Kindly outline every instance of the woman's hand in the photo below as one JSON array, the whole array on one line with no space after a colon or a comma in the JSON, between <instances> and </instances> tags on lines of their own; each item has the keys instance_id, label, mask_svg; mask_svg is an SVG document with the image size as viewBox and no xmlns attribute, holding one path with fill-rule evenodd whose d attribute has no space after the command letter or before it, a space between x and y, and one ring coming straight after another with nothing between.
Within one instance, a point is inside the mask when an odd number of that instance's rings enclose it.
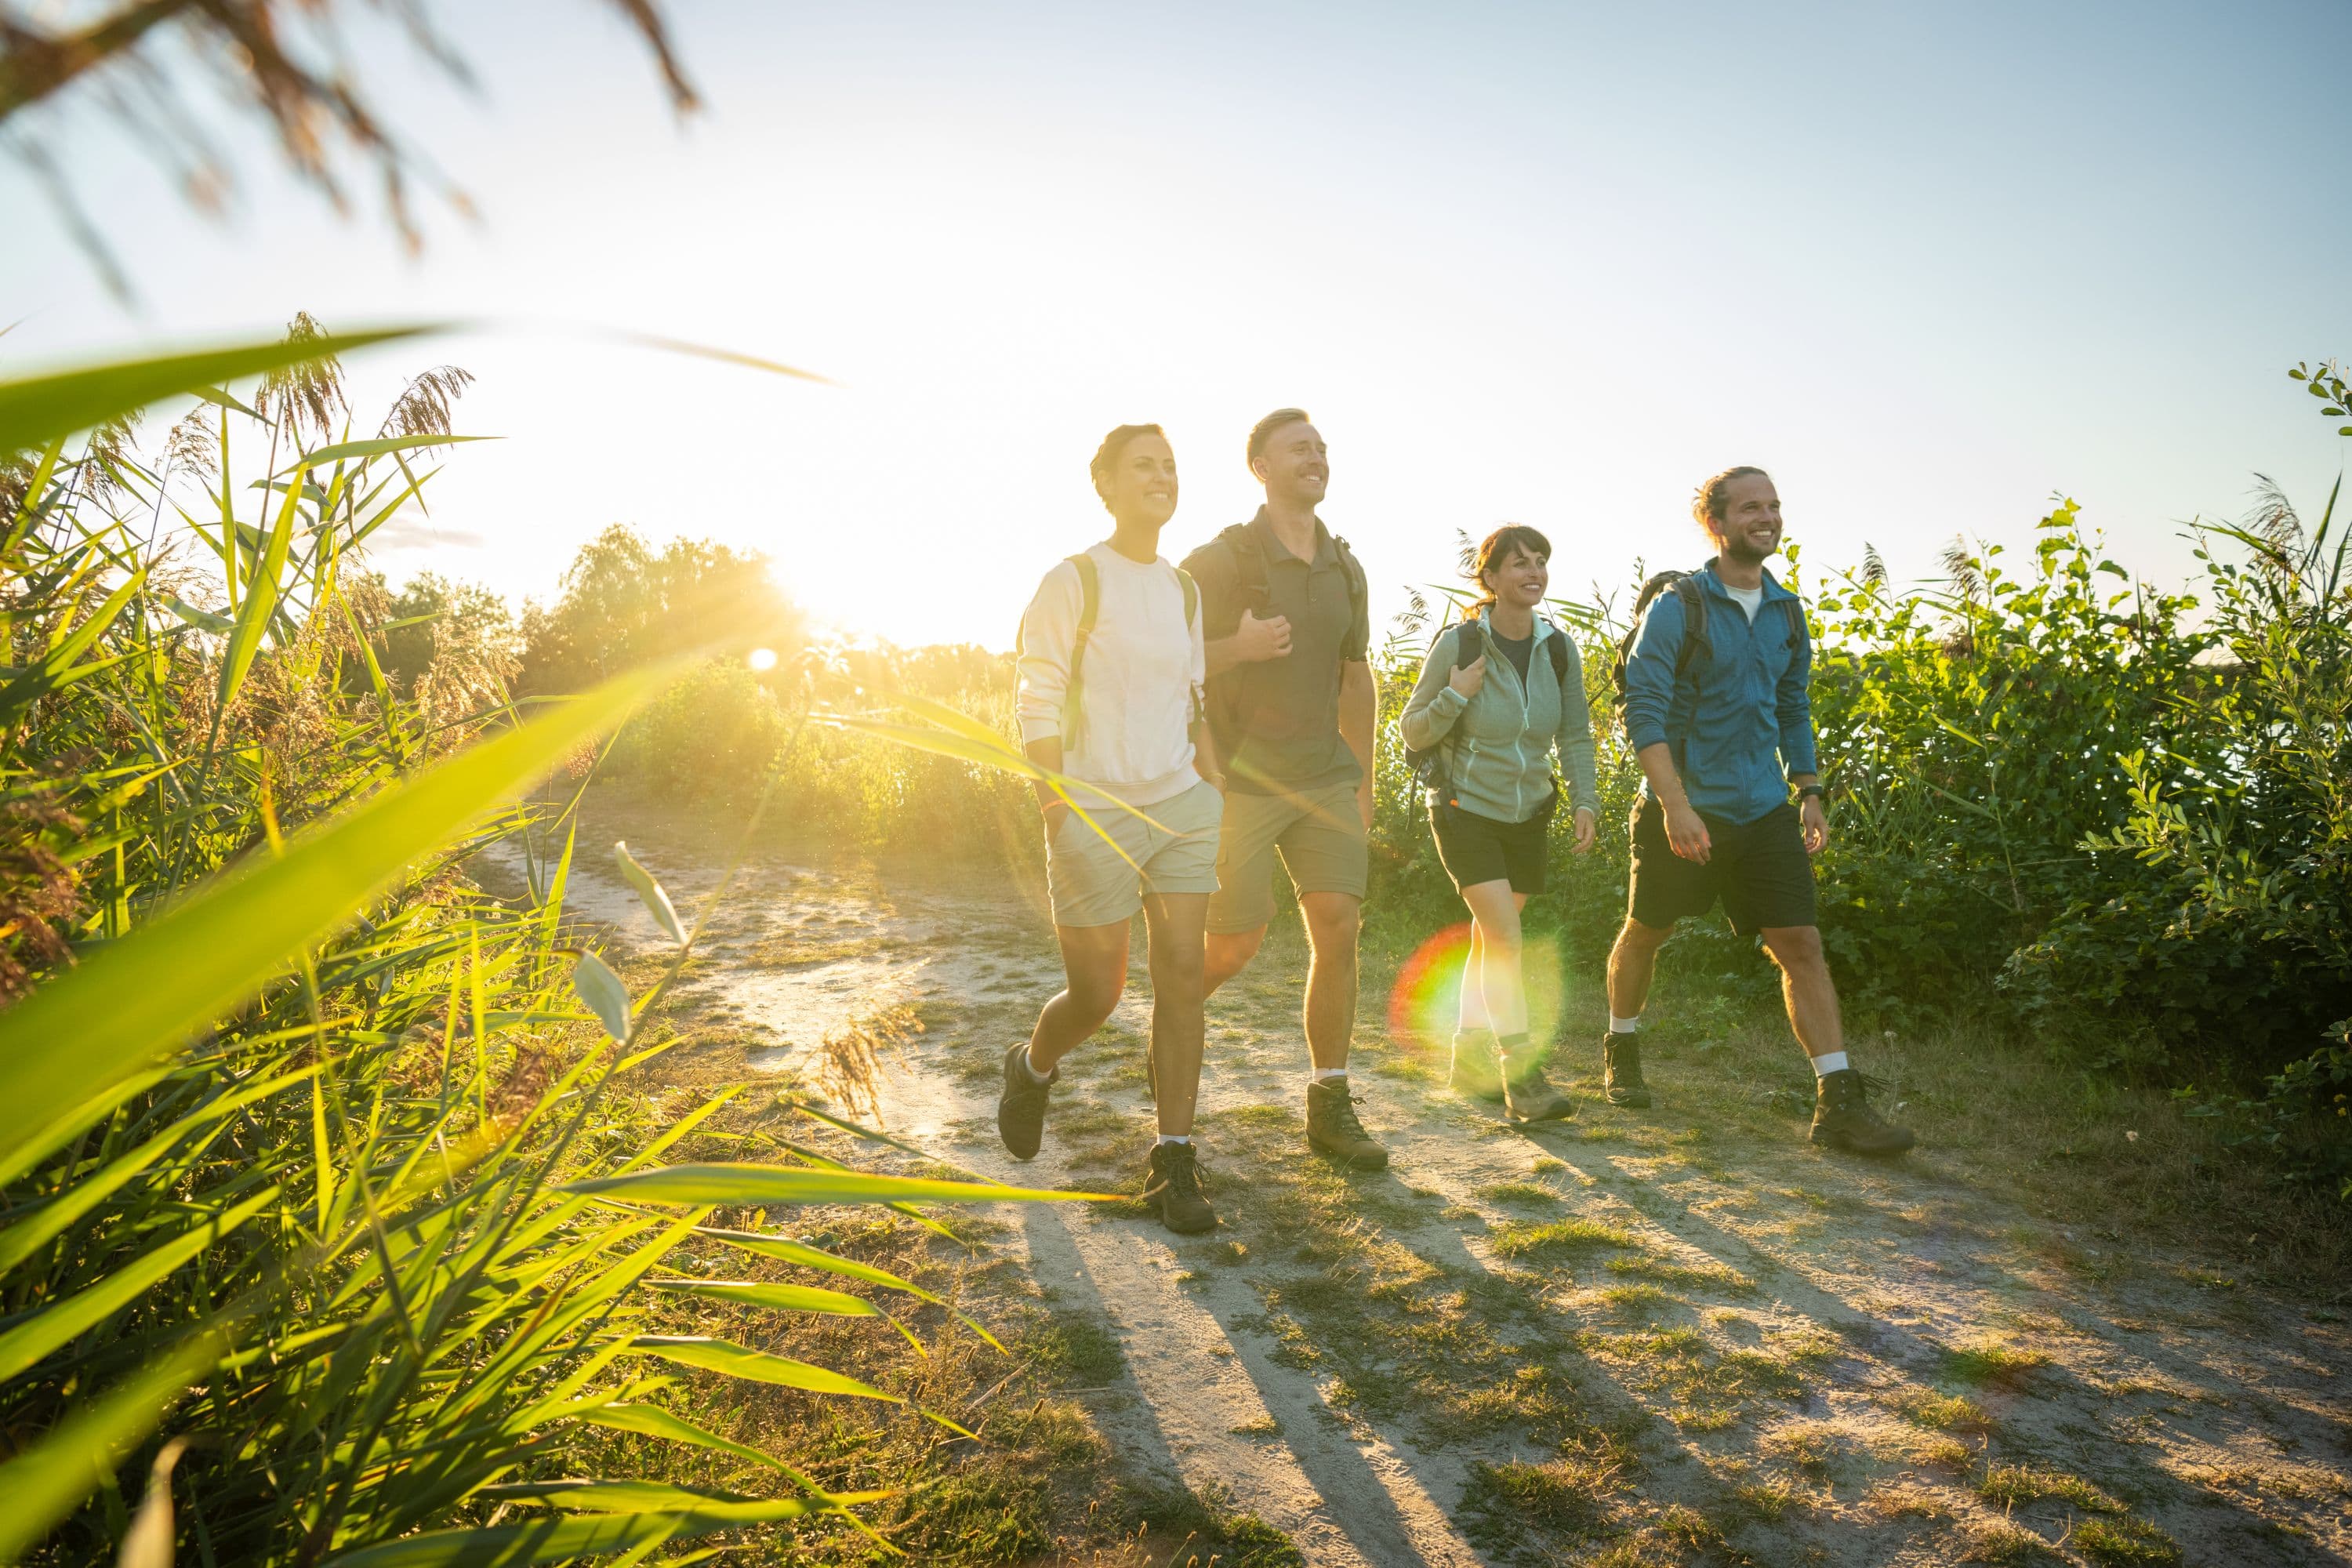
<instances>
[{"instance_id":1,"label":"woman's hand","mask_svg":"<svg viewBox=\"0 0 2352 1568\"><path fill-rule=\"evenodd\" d=\"M1572 847L1574 853L1580 855L1588 853L1594 847L1597 840L1597 821L1595 813L1591 808L1577 808L1573 817L1574 838Z\"/></svg>"},{"instance_id":2,"label":"woman's hand","mask_svg":"<svg viewBox=\"0 0 2352 1568\"><path fill-rule=\"evenodd\" d=\"M1466 700L1475 696L1482 687L1486 657L1483 652L1478 658L1454 670L1449 680L1450 689Z\"/></svg>"}]
</instances>

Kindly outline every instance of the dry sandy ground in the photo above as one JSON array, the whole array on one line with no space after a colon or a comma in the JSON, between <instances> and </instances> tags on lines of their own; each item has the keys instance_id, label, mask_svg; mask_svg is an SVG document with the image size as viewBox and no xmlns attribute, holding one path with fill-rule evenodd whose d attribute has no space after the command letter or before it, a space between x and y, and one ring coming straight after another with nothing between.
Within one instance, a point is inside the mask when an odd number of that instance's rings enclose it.
<instances>
[{"instance_id":1,"label":"dry sandy ground","mask_svg":"<svg viewBox=\"0 0 2352 1568\"><path fill-rule=\"evenodd\" d=\"M1050 1307L1108 1325L1124 1350L1124 1375L1081 1398L1135 1473L1224 1497L1283 1531L1317 1565L1566 1562L2318 1563L2352 1558L2352 1331L2324 1305L2269 1297L2181 1261L2076 1237L1974 1188L1928 1146L1895 1166L1863 1165L1812 1152L1775 1043L1664 1052L1651 1073L1661 1104L1636 1118L1583 1093L1574 1121L1523 1132L1445 1092L1441 1045L1388 1037L1379 976L1368 975L1355 1077L1364 1118L1393 1152L1388 1173L1347 1176L1311 1158L1301 1138L1303 1055L1295 1017L1304 955L1280 942L1212 1005L1201 1135L1218 1232L1180 1239L1129 1205L1024 1205L1013 1239ZM701 1002L765 1041L748 1067L820 1079L826 1037L883 1021L878 1116L891 1132L968 1170L1024 1184L1133 1191L1151 1126L1139 1068L1149 986L1139 968L1117 1021L1065 1071L1040 1159L1024 1167L1003 1153L992 1131L999 1057L1059 980L1034 891L861 884L755 858L691 973ZM652 943L655 928L604 863L581 865L572 901L625 946ZM636 846L684 909L714 881L714 868L657 839ZM1560 1077L1589 1072L1587 1029L1568 1029Z\"/></svg>"}]
</instances>

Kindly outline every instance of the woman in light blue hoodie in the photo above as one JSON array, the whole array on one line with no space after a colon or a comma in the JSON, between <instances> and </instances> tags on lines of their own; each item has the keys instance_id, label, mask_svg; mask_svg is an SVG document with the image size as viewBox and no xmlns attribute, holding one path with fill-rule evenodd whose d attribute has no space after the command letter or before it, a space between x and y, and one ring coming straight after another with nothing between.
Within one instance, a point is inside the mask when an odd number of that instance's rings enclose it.
<instances>
[{"instance_id":1,"label":"woman in light blue hoodie","mask_svg":"<svg viewBox=\"0 0 2352 1568\"><path fill-rule=\"evenodd\" d=\"M1543 1079L1539 1050L1529 1043L1519 915L1529 897L1545 889L1548 830L1559 789L1551 757L1565 765L1574 818L1574 852L1587 853L1595 842L1598 804L1594 752L1579 650L1568 634L1536 613L1549 586L1549 542L1535 529L1510 525L1491 534L1476 552L1473 574L1483 593L1472 616L1439 634L1401 719L1402 738L1414 753L1430 753L1429 811L1440 857L1473 916L1473 938L1462 986L1462 1018L1454 1043L1452 1082L1457 1091L1501 1100L1512 1121L1565 1119L1573 1107Z\"/></svg>"}]
</instances>

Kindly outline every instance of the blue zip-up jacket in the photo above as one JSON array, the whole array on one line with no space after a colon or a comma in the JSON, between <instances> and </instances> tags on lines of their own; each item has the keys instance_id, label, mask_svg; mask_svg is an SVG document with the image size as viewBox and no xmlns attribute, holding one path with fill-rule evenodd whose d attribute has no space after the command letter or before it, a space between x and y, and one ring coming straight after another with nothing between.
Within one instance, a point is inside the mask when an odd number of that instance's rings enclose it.
<instances>
[{"instance_id":1,"label":"blue zip-up jacket","mask_svg":"<svg viewBox=\"0 0 2352 1568\"><path fill-rule=\"evenodd\" d=\"M1698 812L1737 825L1755 821L1789 800L1788 777L1819 772L1810 700L1811 644L1801 626L1802 603L1767 572L1754 624L1727 592L1712 562L1695 575L1707 602L1706 635L1712 656L1695 658L1678 687L1674 675L1685 632L1683 603L1674 592L1660 593L1650 604L1626 660L1624 715L1628 741L1636 754L1648 746L1667 742L1690 802Z\"/></svg>"}]
</instances>

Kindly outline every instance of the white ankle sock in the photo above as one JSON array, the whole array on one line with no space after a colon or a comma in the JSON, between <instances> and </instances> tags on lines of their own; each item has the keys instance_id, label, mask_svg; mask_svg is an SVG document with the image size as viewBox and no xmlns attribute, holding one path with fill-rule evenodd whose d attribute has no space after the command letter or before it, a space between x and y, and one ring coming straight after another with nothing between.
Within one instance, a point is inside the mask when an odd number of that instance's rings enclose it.
<instances>
[{"instance_id":1,"label":"white ankle sock","mask_svg":"<svg viewBox=\"0 0 2352 1568\"><path fill-rule=\"evenodd\" d=\"M1322 1082L1336 1079L1345 1079L1348 1075L1348 1069L1343 1067L1335 1068L1316 1068L1312 1070L1311 1082Z\"/></svg>"},{"instance_id":2,"label":"white ankle sock","mask_svg":"<svg viewBox=\"0 0 2352 1568\"><path fill-rule=\"evenodd\" d=\"M1190 1135L1172 1135L1161 1133L1158 1135L1157 1142L1163 1144L1190 1144Z\"/></svg>"},{"instance_id":3,"label":"white ankle sock","mask_svg":"<svg viewBox=\"0 0 2352 1568\"><path fill-rule=\"evenodd\" d=\"M1609 1028L1611 1032L1631 1034L1638 1032L1640 1018L1639 1013L1633 1016L1622 1018L1612 1014L1610 1015Z\"/></svg>"},{"instance_id":4,"label":"white ankle sock","mask_svg":"<svg viewBox=\"0 0 2352 1568\"><path fill-rule=\"evenodd\" d=\"M1818 1078L1846 1069L1849 1065L1847 1053L1843 1049L1810 1058Z\"/></svg>"},{"instance_id":5,"label":"white ankle sock","mask_svg":"<svg viewBox=\"0 0 2352 1568\"><path fill-rule=\"evenodd\" d=\"M1020 1059L1020 1065L1032 1082L1041 1085L1050 1081L1051 1072L1041 1073L1036 1070L1031 1059L1029 1047L1024 1046Z\"/></svg>"}]
</instances>

